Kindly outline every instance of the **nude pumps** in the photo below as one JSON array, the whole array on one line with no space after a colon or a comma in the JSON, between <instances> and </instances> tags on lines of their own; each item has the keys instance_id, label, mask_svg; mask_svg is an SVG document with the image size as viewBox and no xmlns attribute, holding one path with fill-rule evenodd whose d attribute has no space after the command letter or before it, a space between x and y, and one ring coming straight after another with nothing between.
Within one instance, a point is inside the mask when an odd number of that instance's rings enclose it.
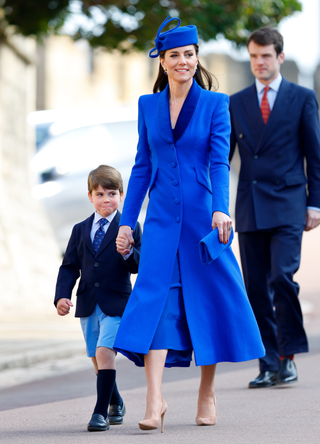
<instances>
[{"instance_id":1,"label":"nude pumps","mask_svg":"<svg viewBox=\"0 0 320 444\"><path fill-rule=\"evenodd\" d=\"M213 416L201 417L197 416L195 420L197 425L200 426L211 426L216 424L217 420L217 416L216 414ZM216 399L214 396L214 405L216 408Z\"/></svg>"},{"instance_id":2,"label":"nude pumps","mask_svg":"<svg viewBox=\"0 0 320 444\"><path fill-rule=\"evenodd\" d=\"M159 426L160 419L161 419L161 433L165 432L164 431L164 416L167 410L167 405L166 401L162 398L162 404L160 413L160 417L159 419L149 419L143 420L139 422L139 428L142 430L153 430L158 428Z\"/></svg>"}]
</instances>

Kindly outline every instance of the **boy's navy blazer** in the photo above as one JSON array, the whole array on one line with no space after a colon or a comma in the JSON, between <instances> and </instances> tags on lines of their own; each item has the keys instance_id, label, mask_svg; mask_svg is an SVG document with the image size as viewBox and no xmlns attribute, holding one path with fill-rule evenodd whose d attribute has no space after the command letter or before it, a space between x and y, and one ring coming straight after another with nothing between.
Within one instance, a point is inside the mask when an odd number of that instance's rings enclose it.
<instances>
[{"instance_id":1,"label":"boy's navy blazer","mask_svg":"<svg viewBox=\"0 0 320 444\"><path fill-rule=\"evenodd\" d=\"M61 298L71 298L71 294L77 279L81 276L77 292L76 317L87 317L91 315L97 302L104 314L111 316L122 316L132 289L130 274L138 272L142 234L140 224L137 223L133 236L135 243L131 256L126 260L117 252L115 242L118 232L121 213L118 211L110 225L97 252L95 252L90 236L94 214L82 222L74 226L58 276L54 304Z\"/></svg>"},{"instance_id":2,"label":"boy's navy blazer","mask_svg":"<svg viewBox=\"0 0 320 444\"><path fill-rule=\"evenodd\" d=\"M314 91L302 87L290 82L283 78L272 110L266 126L263 122L257 96L257 92L255 84L230 97L230 109L232 128L230 146L230 160L232 157L237 143L241 160L236 206L236 227L238 232L245 232L272 228L285 225L299 224L304 225L307 206L320 208L320 131L317 99ZM306 175L304 162L306 159Z\"/></svg>"}]
</instances>

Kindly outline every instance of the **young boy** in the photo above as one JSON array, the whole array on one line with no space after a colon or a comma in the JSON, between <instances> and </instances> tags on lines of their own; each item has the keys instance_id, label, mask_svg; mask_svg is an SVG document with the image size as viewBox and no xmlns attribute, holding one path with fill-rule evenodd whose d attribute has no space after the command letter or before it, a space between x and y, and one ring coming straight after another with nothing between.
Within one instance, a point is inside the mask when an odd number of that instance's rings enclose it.
<instances>
[{"instance_id":1,"label":"young boy","mask_svg":"<svg viewBox=\"0 0 320 444\"><path fill-rule=\"evenodd\" d=\"M92 417L88 425L88 431L101 431L109 429L109 424L122 424L125 408L123 401L117 389L116 379L114 342L121 318L132 289L130 278L130 273L137 273L140 255L141 237L141 228L138 222L133 234L134 246L130 245L126 238L118 239L117 243L123 251L128 252L124 257L116 251L116 240L120 218L118 207L123 198L123 183L120 173L113 167L102 165L90 172L88 179L88 196L95 208L95 213L85 220L74 226L58 276L54 303L60 316L64 316L68 314L72 306L71 297L72 289L80 275L80 282L77 291L76 317L80 317L81 325L86 343L87 355L92 359L97 375L97 400Z\"/></svg>"}]
</instances>

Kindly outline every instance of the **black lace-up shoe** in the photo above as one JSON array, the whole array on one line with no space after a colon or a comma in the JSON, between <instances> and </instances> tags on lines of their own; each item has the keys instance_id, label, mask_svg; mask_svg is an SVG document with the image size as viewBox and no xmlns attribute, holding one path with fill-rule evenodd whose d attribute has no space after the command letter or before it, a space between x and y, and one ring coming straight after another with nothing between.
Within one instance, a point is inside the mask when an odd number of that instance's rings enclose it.
<instances>
[{"instance_id":1,"label":"black lace-up shoe","mask_svg":"<svg viewBox=\"0 0 320 444\"><path fill-rule=\"evenodd\" d=\"M277 384L278 382L277 378L278 372L268 371L264 371L266 372L260 372L260 373L257 378L250 382L248 387L251 388L263 388L273 386Z\"/></svg>"},{"instance_id":2,"label":"black lace-up shoe","mask_svg":"<svg viewBox=\"0 0 320 444\"><path fill-rule=\"evenodd\" d=\"M289 358L283 358L280 362L280 368L278 374L278 383L283 384L287 384L296 382L298 380L297 371L294 361Z\"/></svg>"}]
</instances>

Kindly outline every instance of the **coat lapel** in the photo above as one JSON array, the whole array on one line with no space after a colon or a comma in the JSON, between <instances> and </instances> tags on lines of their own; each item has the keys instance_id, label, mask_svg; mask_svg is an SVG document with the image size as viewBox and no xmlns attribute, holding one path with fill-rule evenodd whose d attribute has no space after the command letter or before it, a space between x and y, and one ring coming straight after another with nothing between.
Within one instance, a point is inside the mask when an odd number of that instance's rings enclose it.
<instances>
[{"instance_id":1,"label":"coat lapel","mask_svg":"<svg viewBox=\"0 0 320 444\"><path fill-rule=\"evenodd\" d=\"M93 220L94 218L94 214L92 214L89 218L85 220L82 227L82 231L83 239L85 243L93 255L95 256L96 254L95 250L92 243L90 235L92 227Z\"/></svg>"},{"instance_id":2,"label":"coat lapel","mask_svg":"<svg viewBox=\"0 0 320 444\"><path fill-rule=\"evenodd\" d=\"M157 109L157 125L158 131L161 136L166 142L170 143L174 143L173 132L172 132L170 116L169 101L169 83L166 88L160 93L159 98Z\"/></svg>"},{"instance_id":3,"label":"coat lapel","mask_svg":"<svg viewBox=\"0 0 320 444\"><path fill-rule=\"evenodd\" d=\"M250 88L247 89L243 95L242 99L247 113L252 124L250 128L253 128L259 138L264 130L264 125L258 100L256 87L254 83Z\"/></svg>"},{"instance_id":4,"label":"coat lapel","mask_svg":"<svg viewBox=\"0 0 320 444\"><path fill-rule=\"evenodd\" d=\"M199 101L201 94L201 87L194 81L178 117L176 125L177 133L177 140L181 138L189 124L193 116ZM171 125L169 101L169 83L166 88L160 94L157 111L157 122L158 132L167 143L175 143L173 132Z\"/></svg>"},{"instance_id":5,"label":"coat lapel","mask_svg":"<svg viewBox=\"0 0 320 444\"><path fill-rule=\"evenodd\" d=\"M117 235L119 227L120 217L120 213L118 210L116 215L113 219L108 229L96 254L97 256L109 245L111 241L114 241Z\"/></svg>"},{"instance_id":6,"label":"coat lapel","mask_svg":"<svg viewBox=\"0 0 320 444\"><path fill-rule=\"evenodd\" d=\"M280 123L280 121L287 111L289 105L293 98L293 93L290 84L287 80L283 78L280 87L272 110L270 114L269 118L262 135L257 151L260 151L273 142L275 136L277 138L277 128Z\"/></svg>"},{"instance_id":7,"label":"coat lapel","mask_svg":"<svg viewBox=\"0 0 320 444\"><path fill-rule=\"evenodd\" d=\"M191 121L197 107L201 94L202 89L194 79L193 83L187 96L182 107L177 120L176 125L174 131L173 129L174 138L176 142L182 137Z\"/></svg>"}]
</instances>

